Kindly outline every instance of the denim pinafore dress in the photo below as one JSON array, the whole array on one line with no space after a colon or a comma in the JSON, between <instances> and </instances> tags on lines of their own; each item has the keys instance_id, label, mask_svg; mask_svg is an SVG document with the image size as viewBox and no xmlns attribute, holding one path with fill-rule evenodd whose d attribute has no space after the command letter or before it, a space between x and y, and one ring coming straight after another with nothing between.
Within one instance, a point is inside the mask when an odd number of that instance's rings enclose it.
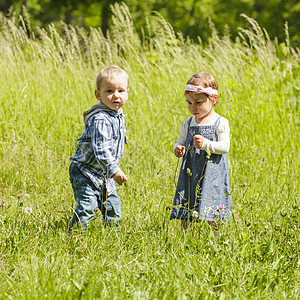
<instances>
[{"instance_id":1,"label":"denim pinafore dress","mask_svg":"<svg viewBox=\"0 0 300 300\"><path fill-rule=\"evenodd\" d=\"M202 220L214 221L221 220L228 221L232 218L231 209L231 202L229 178L228 158L227 154L209 154L204 150L196 149L193 140L194 135L200 135L209 140L214 141L218 140L216 129L220 116L213 125L191 126L192 116L188 124L186 147L180 171L170 219L181 219L193 221Z\"/></svg>"}]
</instances>

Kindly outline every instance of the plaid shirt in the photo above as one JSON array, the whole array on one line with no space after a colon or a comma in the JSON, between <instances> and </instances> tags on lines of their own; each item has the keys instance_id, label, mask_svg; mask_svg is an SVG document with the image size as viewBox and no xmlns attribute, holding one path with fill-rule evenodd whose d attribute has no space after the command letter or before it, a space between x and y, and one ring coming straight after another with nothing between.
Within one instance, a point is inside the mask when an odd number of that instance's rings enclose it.
<instances>
[{"instance_id":1,"label":"plaid shirt","mask_svg":"<svg viewBox=\"0 0 300 300\"><path fill-rule=\"evenodd\" d=\"M105 178L108 178L107 183L108 193L109 193L116 188L114 180L111 178L117 171L121 170L118 165L122 156L126 139L125 135L126 131L126 125L123 114L113 110L107 111L98 111L86 121L85 128L81 136L78 140L78 144L76 150L75 155L70 158L71 162L76 163L80 169L94 184L98 188L102 185Z\"/></svg>"}]
</instances>

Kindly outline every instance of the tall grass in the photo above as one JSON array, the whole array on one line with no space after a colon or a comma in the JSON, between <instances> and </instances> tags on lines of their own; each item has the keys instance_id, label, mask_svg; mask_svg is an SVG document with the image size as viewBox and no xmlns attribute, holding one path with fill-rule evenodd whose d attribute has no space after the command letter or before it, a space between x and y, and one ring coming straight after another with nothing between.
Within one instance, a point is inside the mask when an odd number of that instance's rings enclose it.
<instances>
[{"instance_id":1,"label":"tall grass","mask_svg":"<svg viewBox=\"0 0 300 300\"><path fill-rule=\"evenodd\" d=\"M299 98L300 84L299 49L290 48L288 37L286 43L279 45L252 19L248 19L250 28L241 28L239 36L233 42L228 35L220 37L212 27L212 35L208 44L186 40L158 15L145 20L145 27L142 35L137 34L127 7L117 3L113 8L113 26L107 37L102 36L101 30L92 29L88 32L81 28L65 26L61 35L54 26L39 30L37 39L27 23L16 27L17 20L1 17L0 24L0 110L1 114L0 149L1 160L0 171L0 260L0 299L103 299L272 299L297 299L299 292L299 117ZM206 224L202 222L182 238L179 223L168 220L175 188L177 160L173 154L173 145L178 136L180 123L189 116L183 93L186 81L195 72L202 70L213 74L219 84L222 97L216 111L229 119L231 130L230 167L234 220L222 225L219 237L215 238ZM130 98L124 107L128 129L128 144L120 166L131 180L118 191L123 201L123 228L119 234L102 227L99 214L95 219L86 235L68 237L67 230L75 203L68 177L69 158L75 151L76 141L83 129L82 111L87 109L97 101L93 95L96 76L101 68L116 63L130 74Z\"/></svg>"}]
</instances>

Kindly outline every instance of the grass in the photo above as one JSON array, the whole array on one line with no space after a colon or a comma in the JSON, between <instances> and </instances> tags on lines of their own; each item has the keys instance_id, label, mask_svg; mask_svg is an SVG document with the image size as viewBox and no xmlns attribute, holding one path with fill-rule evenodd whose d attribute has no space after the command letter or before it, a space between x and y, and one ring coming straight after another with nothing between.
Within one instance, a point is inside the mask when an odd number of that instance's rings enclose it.
<instances>
[{"instance_id":1,"label":"grass","mask_svg":"<svg viewBox=\"0 0 300 300\"><path fill-rule=\"evenodd\" d=\"M285 44L277 45L254 20L248 18L250 28L241 28L239 37L233 42L228 36L220 37L213 29L210 41L207 45L185 41L158 15L147 20L142 38L137 34L126 6L115 4L114 9L114 25L108 37L103 37L100 29L87 32L80 28L66 27L64 34L59 34L54 26L38 31L38 38L24 26L18 27L15 21L1 17L0 28L0 95L1 107L0 154L1 158L0 173L0 299L259 299L298 299L300 278L299 263L299 98L300 84L299 49L290 48L288 38ZM219 84L222 95L216 111L228 118L231 128L230 170L234 219L222 225L219 237L215 239L208 225L202 222L182 238L178 221L168 221L175 190L174 176L178 162L173 153L173 145L178 136L180 123L189 116L183 93L186 81L194 72L202 70L213 74ZM85 235L68 237L67 231L75 204L68 176L69 157L74 153L77 139L83 130L82 112L97 102L93 95L96 76L101 68L110 64L116 64L124 68L130 76L130 98L124 107L128 129L128 144L120 166L131 180L118 191L122 199L123 225L120 234L108 229L103 229L99 212Z\"/></svg>"}]
</instances>

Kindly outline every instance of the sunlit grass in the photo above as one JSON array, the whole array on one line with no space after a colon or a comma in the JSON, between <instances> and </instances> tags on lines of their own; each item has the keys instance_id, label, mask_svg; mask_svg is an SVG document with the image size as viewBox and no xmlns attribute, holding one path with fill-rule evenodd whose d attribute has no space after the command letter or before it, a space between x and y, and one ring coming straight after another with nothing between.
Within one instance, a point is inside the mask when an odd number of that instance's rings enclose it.
<instances>
[{"instance_id":1,"label":"sunlit grass","mask_svg":"<svg viewBox=\"0 0 300 300\"><path fill-rule=\"evenodd\" d=\"M149 19L142 39L136 32L127 8L116 5L114 11L114 26L106 39L99 30L92 29L90 33L78 28L67 27L61 36L53 25L48 32L40 30L38 39L15 26L13 22L2 17L0 31L0 110L2 118L0 124L0 226L0 267L1 283L0 298L9 299L79 298L189 299L296 299L299 292L299 131L299 101L300 81L299 50L289 48L289 42L279 46L252 20L248 18L250 29L241 29L239 38L233 43L228 36L219 37L214 31L208 45L185 41L159 16ZM177 159L173 154L173 145L177 138L181 121L189 116L183 93L185 83L193 73L201 70L209 72L217 79L222 95L216 111L228 118L231 128L230 170L234 217L232 221L222 225L219 236L216 240L206 223L200 223L182 238L179 223L168 220L175 190ZM82 112L96 102L93 93L96 75L102 67L111 64L118 64L130 74L130 98L124 107L128 129L128 144L120 166L131 180L118 191L123 200L123 228L119 234L102 228L101 217L97 216L86 235L68 237L67 230L75 204L68 176L69 157L75 152L76 141L83 129Z\"/></svg>"}]
</instances>

